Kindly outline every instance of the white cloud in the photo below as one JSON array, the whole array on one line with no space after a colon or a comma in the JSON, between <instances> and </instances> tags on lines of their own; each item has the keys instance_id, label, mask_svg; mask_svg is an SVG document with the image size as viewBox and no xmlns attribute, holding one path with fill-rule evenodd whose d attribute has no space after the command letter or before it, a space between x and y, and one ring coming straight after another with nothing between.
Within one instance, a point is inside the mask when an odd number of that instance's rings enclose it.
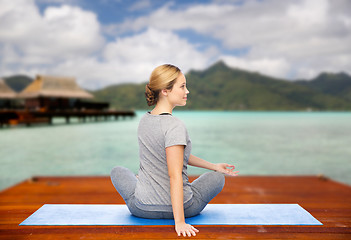
<instances>
[{"instance_id":1,"label":"white cloud","mask_svg":"<svg viewBox=\"0 0 351 240\"><path fill-rule=\"evenodd\" d=\"M78 83L88 89L98 89L109 85L128 82L140 83L148 80L149 76L154 68L160 64L169 63L179 66L183 72L187 72L191 68L202 69L212 63L211 59L219 53L214 48L202 53L189 43L172 32L159 30L151 28L141 33L133 36L122 38L118 38L113 42L107 44L103 50L100 59L94 56L70 58L60 61L53 65L47 66L37 66L27 71L34 76L36 73L46 74L75 76ZM10 53L12 49L3 49Z\"/></svg>"},{"instance_id":2,"label":"white cloud","mask_svg":"<svg viewBox=\"0 0 351 240\"><path fill-rule=\"evenodd\" d=\"M72 3L80 1L81 0L35 0L35 2L40 3L44 3L48 4L52 3L57 4L65 4Z\"/></svg>"},{"instance_id":3,"label":"white cloud","mask_svg":"<svg viewBox=\"0 0 351 240\"><path fill-rule=\"evenodd\" d=\"M31 30L35 29L37 25L40 21L40 15L38 10L32 1L28 0L16 1L10 1L0 0L0 34L1 42L11 42L18 43L19 41L24 42L24 38L31 35ZM17 7L20 5L22 7Z\"/></svg>"},{"instance_id":4,"label":"white cloud","mask_svg":"<svg viewBox=\"0 0 351 240\"><path fill-rule=\"evenodd\" d=\"M347 71L351 73L351 63L344 65L339 65L337 60L342 53L351 56L351 16L348 11L351 7L351 2L346 0L308 0L286 1L274 0L258 1L250 0L237 4L231 4L227 1L217 2L210 4L197 4L184 9L173 10L171 5L167 5L155 11L150 15L127 21L117 26L120 32L139 31L147 26L151 26L159 29L168 31L184 29L190 29L209 37L218 39L227 50L246 48L250 49L247 55L227 59L234 59L239 64L247 65L266 74L277 73L282 77L310 77L311 73L303 76L303 72L316 72L328 69L335 71ZM277 59L283 59L286 72L267 70L275 68ZM273 63L272 67L265 68L268 63ZM306 67L309 71L299 71ZM327 65L320 66L320 61ZM293 71L297 75L290 75Z\"/></svg>"},{"instance_id":5,"label":"white cloud","mask_svg":"<svg viewBox=\"0 0 351 240\"><path fill-rule=\"evenodd\" d=\"M259 72L281 78L311 78L323 71L346 71L351 74L351 18L349 12L351 1L345 0L330 1L324 0L293 0L289 1L273 0L258 1L254 0L243 1L238 4L232 4L227 1L218 0L208 4L188 4L181 9L173 3L168 3L148 15L136 18L127 18L124 22L102 27L95 13L77 7L65 5L47 7L41 14L34 0L18 0L12 1L0 0L0 70L2 76L21 73L33 75L40 73L75 76L82 86L92 89L122 82L139 82L146 81L155 66L166 62L178 65L185 73L190 69L203 69L221 58L232 66ZM177 34L177 30L193 31L206 38L216 39L222 46L205 47L200 42L192 42ZM129 7L135 10L151 5L149 0L142 0ZM102 33L103 29L106 33L115 34L116 38L107 42ZM60 4L62 0L36 0L40 2ZM243 48L249 50L239 55L231 54L232 50L236 51Z\"/></svg>"},{"instance_id":6,"label":"white cloud","mask_svg":"<svg viewBox=\"0 0 351 240\"><path fill-rule=\"evenodd\" d=\"M77 7L73 7L65 5L58 7L50 7L45 10L42 16L32 0L19 0L14 1L0 2L0 33L1 45L14 49L21 56L18 60L20 64L52 64L59 60L63 60L80 56L87 56L101 48L104 40L100 34L100 26L94 13L84 11ZM3 56L6 62L6 56Z\"/></svg>"},{"instance_id":7,"label":"white cloud","mask_svg":"<svg viewBox=\"0 0 351 240\"><path fill-rule=\"evenodd\" d=\"M204 53L200 52L189 43L172 32L159 30L150 28L144 32L130 37L118 38L113 42L107 44L102 53L102 60L98 62L95 58L77 60L77 62L73 61L68 61L55 67L57 72L69 72L75 75L81 76L83 84L89 88L101 87L107 84L114 84L124 82L140 82L147 81L152 70L157 66L161 64L168 63L174 64L180 67L183 72L187 72L190 68L202 69L209 65L212 58L217 52L211 49Z\"/></svg>"},{"instance_id":8,"label":"white cloud","mask_svg":"<svg viewBox=\"0 0 351 240\"><path fill-rule=\"evenodd\" d=\"M107 44L103 53L106 60L111 61L116 61L121 63L126 61L147 62L153 65L167 61L171 61L183 68L183 69L188 70L189 65L196 68L205 67L208 63L208 56L204 53L197 51L192 44L181 38L177 35L169 31L162 31L152 28L140 34L131 37L119 38L114 42Z\"/></svg>"},{"instance_id":9,"label":"white cloud","mask_svg":"<svg viewBox=\"0 0 351 240\"><path fill-rule=\"evenodd\" d=\"M76 53L80 56L83 54L89 54L100 48L102 45L104 40L100 34L100 25L94 13L85 11L77 7L72 7L64 5L60 7L50 7L45 10L43 19L47 27L47 41L52 41L57 51L62 53L61 50L65 50L71 52Z\"/></svg>"},{"instance_id":10,"label":"white cloud","mask_svg":"<svg viewBox=\"0 0 351 240\"><path fill-rule=\"evenodd\" d=\"M129 11L134 11L143 10L143 9L151 7L151 3L150 0L140 0L136 2L131 6L129 7Z\"/></svg>"},{"instance_id":11,"label":"white cloud","mask_svg":"<svg viewBox=\"0 0 351 240\"><path fill-rule=\"evenodd\" d=\"M0 44L1 61L0 68L2 74L6 75L22 73L34 75L39 73L44 74L75 76L80 84L85 87L91 89L101 88L109 84L115 84L123 82L139 82L146 81L154 67L160 64L169 63L177 65L185 72L192 68L202 69L209 65L218 52L215 48L210 48L203 52L197 50L195 46L170 31L150 28L140 33L128 37L118 38L111 42L103 44L104 40L100 32L100 25L94 13L75 7L64 5L57 7L50 7L45 9L42 16L33 1L19 0L14 4L5 4L0 5ZM23 4L23 8L17 8L18 4ZM4 30L6 25L6 29L14 29L10 32Z\"/></svg>"},{"instance_id":12,"label":"white cloud","mask_svg":"<svg viewBox=\"0 0 351 240\"><path fill-rule=\"evenodd\" d=\"M287 12L287 17L295 20L294 22L300 25L301 26L308 26L318 24L323 24L327 18L328 2L329 1L323 0L311 0L307 1L303 1L296 4L293 4L288 7Z\"/></svg>"},{"instance_id":13,"label":"white cloud","mask_svg":"<svg viewBox=\"0 0 351 240\"><path fill-rule=\"evenodd\" d=\"M278 59L263 58L259 59L246 59L240 58L233 56L222 56L221 58L230 66L239 68L252 71L257 71L261 73L268 74L266 75L277 77L279 78L283 76L288 72L290 71L290 66L286 60L282 58Z\"/></svg>"}]
</instances>

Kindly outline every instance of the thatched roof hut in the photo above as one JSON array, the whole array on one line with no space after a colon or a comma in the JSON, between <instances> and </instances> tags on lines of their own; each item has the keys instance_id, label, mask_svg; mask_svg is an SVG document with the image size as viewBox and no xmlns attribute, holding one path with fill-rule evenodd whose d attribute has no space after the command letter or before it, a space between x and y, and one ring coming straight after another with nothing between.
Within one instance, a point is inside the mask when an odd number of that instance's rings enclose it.
<instances>
[{"instance_id":1,"label":"thatched roof hut","mask_svg":"<svg viewBox=\"0 0 351 240\"><path fill-rule=\"evenodd\" d=\"M75 78L38 75L37 75L36 79L28 86L21 92L18 95L19 98L36 98L40 97L69 98L80 99L89 98L93 98L93 95L82 89L76 84Z\"/></svg>"},{"instance_id":2,"label":"thatched roof hut","mask_svg":"<svg viewBox=\"0 0 351 240\"><path fill-rule=\"evenodd\" d=\"M17 93L10 88L5 82L3 79L0 79L0 99L15 99L17 95Z\"/></svg>"}]
</instances>

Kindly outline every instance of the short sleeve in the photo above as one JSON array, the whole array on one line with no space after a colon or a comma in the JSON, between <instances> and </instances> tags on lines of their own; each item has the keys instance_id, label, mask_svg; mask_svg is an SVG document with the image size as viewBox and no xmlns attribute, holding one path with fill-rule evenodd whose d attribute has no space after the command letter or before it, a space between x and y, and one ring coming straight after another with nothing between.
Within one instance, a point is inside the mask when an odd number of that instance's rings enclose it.
<instances>
[{"instance_id":1,"label":"short sleeve","mask_svg":"<svg viewBox=\"0 0 351 240\"><path fill-rule=\"evenodd\" d=\"M175 122L177 123L173 124L166 130L165 135L165 146L166 148L171 146L178 145L182 145L186 146L187 144L187 131L184 125L180 122Z\"/></svg>"}]
</instances>

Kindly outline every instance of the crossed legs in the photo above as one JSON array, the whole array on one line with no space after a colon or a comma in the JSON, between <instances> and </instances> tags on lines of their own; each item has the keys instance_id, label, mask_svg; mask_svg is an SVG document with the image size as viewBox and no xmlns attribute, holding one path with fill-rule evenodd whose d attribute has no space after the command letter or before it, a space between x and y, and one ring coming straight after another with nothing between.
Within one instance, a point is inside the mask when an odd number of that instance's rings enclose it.
<instances>
[{"instance_id":1,"label":"crossed legs","mask_svg":"<svg viewBox=\"0 0 351 240\"><path fill-rule=\"evenodd\" d=\"M135 201L137 201L134 196L137 180L135 174L128 169L123 167L117 166L111 172L111 180L114 186L118 192L122 197L126 203L131 213L136 216L146 218L173 218L173 212L145 211L140 209L135 206ZM191 183L191 187L193 191L193 203L188 208L184 209L185 217L191 217L199 214L204 208L223 188L225 182L225 178L222 173L214 172L208 172L203 174L198 178Z\"/></svg>"}]
</instances>

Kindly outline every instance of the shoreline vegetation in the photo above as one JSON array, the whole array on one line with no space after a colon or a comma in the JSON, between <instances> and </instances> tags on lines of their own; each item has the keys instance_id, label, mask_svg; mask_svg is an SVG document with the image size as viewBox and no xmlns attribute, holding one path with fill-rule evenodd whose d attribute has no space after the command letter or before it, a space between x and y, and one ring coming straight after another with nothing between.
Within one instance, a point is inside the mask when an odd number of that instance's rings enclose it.
<instances>
[{"instance_id":1,"label":"shoreline vegetation","mask_svg":"<svg viewBox=\"0 0 351 240\"><path fill-rule=\"evenodd\" d=\"M190 91L188 104L181 110L242 111L302 111L300 112L321 111L351 111L351 77L345 73L322 73L314 79L291 81L266 76L256 72L251 72L235 68L230 68L224 62L220 61L204 70L200 71L191 70L185 75L187 79L189 92ZM110 102L111 108L120 110L125 109L131 109L148 110L144 95L146 82L141 84L133 83L127 83L109 86L95 91L90 91L95 97L96 101ZM6 83L16 91L19 91L31 82L31 78L24 76L14 76L5 78Z\"/></svg>"}]
</instances>

